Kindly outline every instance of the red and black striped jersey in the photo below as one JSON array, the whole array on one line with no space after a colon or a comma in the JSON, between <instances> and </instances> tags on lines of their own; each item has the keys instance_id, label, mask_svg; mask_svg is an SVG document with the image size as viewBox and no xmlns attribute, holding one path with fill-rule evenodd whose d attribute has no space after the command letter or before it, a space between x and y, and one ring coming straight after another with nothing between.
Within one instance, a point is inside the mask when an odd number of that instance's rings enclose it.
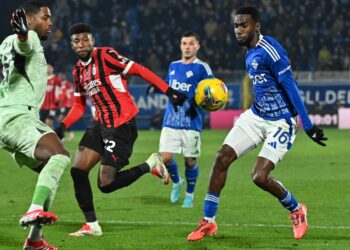
<instances>
[{"instance_id":1,"label":"red and black striped jersey","mask_svg":"<svg viewBox=\"0 0 350 250\"><path fill-rule=\"evenodd\" d=\"M67 80L63 80L62 83L60 97L60 105L59 103L60 108L71 108L73 104L74 100L74 90L73 83Z\"/></svg>"},{"instance_id":2,"label":"red and black striped jersey","mask_svg":"<svg viewBox=\"0 0 350 250\"><path fill-rule=\"evenodd\" d=\"M96 113L95 118L103 125L107 127L117 127L130 120L139 112L126 86L127 83L126 76L130 68L134 62L123 56L122 56L112 48L108 47L97 47L93 49L91 58L86 63L79 60L73 69L73 73L75 89L74 96L88 95L90 98L92 103L96 109Z\"/></svg>"},{"instance_id":3,"label":"red and black striped jersey","mask_svg":"<svg viewBox=\"0 0 350 250\"><path fill-rule=\"evenodd\" d=\"M55 75L53 75L49 77L48 78L46 89L46 93L45 98L43 104L41 108L43 110L47 110L56 109L58 108L58 104L60 100L60 91L62 80L59 76Z\"/></svg>"}]
</instances>

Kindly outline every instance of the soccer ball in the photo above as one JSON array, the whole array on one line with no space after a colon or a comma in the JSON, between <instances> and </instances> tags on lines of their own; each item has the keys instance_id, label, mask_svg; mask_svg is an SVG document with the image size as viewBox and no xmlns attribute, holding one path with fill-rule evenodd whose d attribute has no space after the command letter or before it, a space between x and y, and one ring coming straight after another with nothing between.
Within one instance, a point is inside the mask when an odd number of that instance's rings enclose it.
<instances>
[{"instance_id":1,"label":"soccer ball","mask_svg":"<svg viewBox=\"0 0 350 250\"><path fill-rule=\"evenodd\" d=\"M195 101L196 103L199 107L208 111L216 111L220 109L227 103L228 99L228 91L226 85L220 80L216 78L208 78L201 81L200 82L197 87L195 93Z\"/></svg>"}]
</instances>

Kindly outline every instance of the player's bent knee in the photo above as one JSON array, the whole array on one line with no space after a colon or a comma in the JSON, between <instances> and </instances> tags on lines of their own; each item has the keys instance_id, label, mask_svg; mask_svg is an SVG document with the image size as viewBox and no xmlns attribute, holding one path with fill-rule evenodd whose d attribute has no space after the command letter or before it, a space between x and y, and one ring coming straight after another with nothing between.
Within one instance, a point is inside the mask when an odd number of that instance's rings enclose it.
<instances>
[{"instance_id":1,"label":"player's bent knee","mask_svg":"<svg viewBox=\"0 0 350 250\"><path fill-rule=\"evenodd\" d=\"M225 170L226 170L235 159L237 159L236 155L232 148L232 151L228 151L223 148L221 150L216 153L216 158L215 167L218 168Z\"/></svg>"},{"instance_id":2,"label":"player's bent knee","mask_svg":"<svg viewBox=\"0 0 350 250\"><path fill-rule=\"evenodd\" d=\"M185 167L191 169L195 167L196 165L196 158L186 158L185 161Z\"/></svg>"},{"instance_id":3,"label":"player's bent knee","mask_svg":"<svg viewBox=\"0 0 350 250\"><path fill-rule=\"evenodd\" d=\"M62 147L62 148L58 154L64 155L70 158L71 155L70 154L67 150Z\"/></svg>"},{"instance_id":4,"label":"player's bent knee","mask_svg":"<svg viewBox=\"0 0 350 250\"><path fill-rule=\"evenodd\" d=\"M258 186L260 187L264 187L267 182L267 175L264 173L260 171L255 171L251 174L253 182Z\"/></svg>"}]
</instances>

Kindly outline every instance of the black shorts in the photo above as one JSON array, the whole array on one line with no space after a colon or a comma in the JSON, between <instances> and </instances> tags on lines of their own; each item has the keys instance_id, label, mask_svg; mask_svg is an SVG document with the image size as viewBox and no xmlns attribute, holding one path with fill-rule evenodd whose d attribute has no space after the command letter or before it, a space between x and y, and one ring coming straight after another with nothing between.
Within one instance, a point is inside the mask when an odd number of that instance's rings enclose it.
<instances>
[{"instance_id":1,"label":"black shorts","mask_svg":"<svg viewBox=\"0 0 350 250\"><path fill-rule=\"evenodd\" d=\"M116 128L108 128L102 125L98 121L93 121L84 134L78 146L86 147L97 152L103 156L101 161L102 165L106 165L114 167L119 171L123 167L129 164L129 159L132 153L134 143L138 135L137 130L135 118L127 122Z\"/></svg>"},{"instance_id":2,"label":"black shorts","mask_svg":"<svg viewBox=\"0 0 350 250\"><path fill-rule=\"evenodd\" d=\"M49 109L47 110L40 110L39 114L40 116L40 120L45 123L45 122L47 119L54 120L56 115L56 109Z\"/></svg>"}]
</instances>

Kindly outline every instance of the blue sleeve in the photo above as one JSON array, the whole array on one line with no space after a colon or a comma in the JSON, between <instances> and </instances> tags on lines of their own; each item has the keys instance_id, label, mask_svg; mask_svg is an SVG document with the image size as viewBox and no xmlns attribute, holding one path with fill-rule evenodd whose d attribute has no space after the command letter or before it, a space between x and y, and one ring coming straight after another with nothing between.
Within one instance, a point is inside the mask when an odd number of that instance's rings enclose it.
<instances>
[{"instance_id":1,"label":"blue sleeve","mask_svg":"<svg viewBox=\"0 0 350 250\"><path fill-rule=\"evenodd\" d=\"M169 85L170 85L169 82L169 76L170 68L169 66L169 70L165 78L165 82Z\"/></svg>"},{"instance_id":2,"label":"blue sleeve","mask_svg":"<svg viewBox=\"0 0 350 250\"><path fill-rule=\"evenodd\" d=\"M306 109L300 95L298 87L293 75L291 67L289 64L287 55L283 53L279 54L283 56L279 60L275 61L270 59L270 67L272 72L274 76L285 91L293 106L297 112L301 119L303 127L305 131L311 129L313 125L312 125L311 121L308 116Z\"/></svg>"},{"instance_id":3,"label":"blue sleeve","mask_svg":"<svg viewBox=\"0 0 350 250\"><path fill-rule=\"evenodd\" d=\"M311 129L313 125L312 124L309 118L305 107L303 102L302 101L296 82L293 77L285 77L283 81L279 82L286 92L294 107L301 119L303 127L305 131Z\"/></svg>"}]
</instances>

